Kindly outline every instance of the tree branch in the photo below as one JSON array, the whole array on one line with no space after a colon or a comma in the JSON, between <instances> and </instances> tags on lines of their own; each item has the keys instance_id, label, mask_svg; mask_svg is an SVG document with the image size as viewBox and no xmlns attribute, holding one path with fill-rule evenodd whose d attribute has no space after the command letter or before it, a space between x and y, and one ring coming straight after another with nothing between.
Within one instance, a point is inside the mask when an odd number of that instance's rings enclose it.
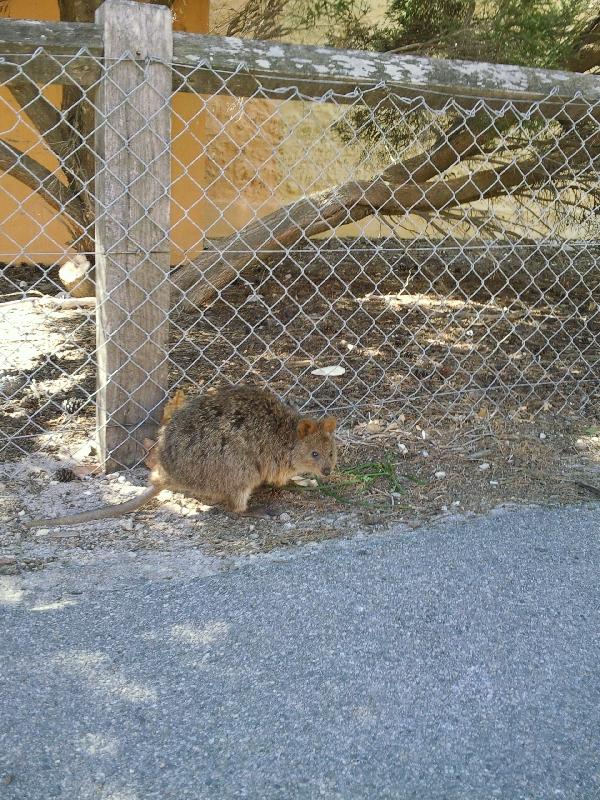
<instances>
[{"instance_id":1,"label":"tree branch","mask_svg":"<svg viewBox=\"0 0 600 800\"><path fill-rule=\"evenodd\" d=\"M381 178L386 181L398 184L408 181L424 182L442 174L449 168L462 160L482 153L481 133L476 130L481 123L473 119L468 121L462 120L458 123L445 134L440 136L432 147L427 153L419 155L405 161L393 164L382 173Z\"/></svg>"},{"instance_id":2,"label":"tree branch","mask_svg":"<svg viewBox=\"0 0 600 800\"><path fill-rule=\"evenodd\" d=\"M58 212L65 215L65 223L73 236L80 236L85 228L85 208L82 200L78 197L50 171L30 156L5 142L0 139L0 171L5 172L18 180L43 198L49 206Z\"/></svg>"},{"instance_id":3,"label":"tree branch","mask_svg":"<svg viewBox=\"0 0 600 800\"><path fill-rule=\"evenodd\" d=\"M239 232L225 239L217 252L206 251L193 261L180 267L173 273L173 282L185 297L177 303L181 309L191 310L209 300L257 258L266 258L316 234L332 231L340 225L354 222L376 213L388 215L404 215L417 212L443 212L450 208L481 200L501 196L547 179L553 172L541 158L532 158L496 169L483 169L469 176L423 183L408 181L402 186L392 186L381 177L368 181L353 181L297 201L251 223Z\"/></svg>"},{"instance_id":4,"label":"tree branch","mask_svg":"<svg viewBox=\"0 0 600 800\"><path fill-rule=\"evenodd\" d=\"M58 109L41 94L38 87L31 84L8 83L8 87L13 97L27 115L50 149L58 158L63 169L65 155L72 150L73 145L77 146L75 139L81 140L80 133L67 124Z\"/></svg>"}]
</instances>

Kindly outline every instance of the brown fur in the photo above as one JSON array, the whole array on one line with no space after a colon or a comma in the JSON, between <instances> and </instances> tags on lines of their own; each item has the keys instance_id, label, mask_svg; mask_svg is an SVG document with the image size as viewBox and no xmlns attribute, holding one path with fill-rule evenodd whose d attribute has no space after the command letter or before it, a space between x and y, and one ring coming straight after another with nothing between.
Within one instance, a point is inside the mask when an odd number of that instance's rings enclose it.
<instances>
[{"instance_id":1,"label":"brown fur","mask_svg":"<svg viewBox=\"0 0 600 800\"><path fill-rule=\"evenodd\" d=\"M329 475L336 465L335 419L329 417L319 421L300 416L269 392L253 387L238 386L209 391L191 399L181 407L176 409L160 433L149 464L152 468L150 482L156 493L167 488L195 497L208 504L219 505L232 512L245 513L251 493L264 483L283 487L295 474ZM131 502L53 520L38 520L28 526L72 524L115 516L133 510ZM141 499L136 508L151 497Z\"/></svg>"}]
</instances>

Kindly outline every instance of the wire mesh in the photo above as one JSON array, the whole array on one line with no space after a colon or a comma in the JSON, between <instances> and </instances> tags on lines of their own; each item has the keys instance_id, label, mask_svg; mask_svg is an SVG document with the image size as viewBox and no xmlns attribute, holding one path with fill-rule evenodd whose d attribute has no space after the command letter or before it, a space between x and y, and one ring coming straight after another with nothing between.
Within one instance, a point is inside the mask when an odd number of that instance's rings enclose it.
<instances>
[{"instance_id":1,"label":"wire mesh","mask_svg":"<svg viewBox=\"0 0 600 800\"><path fill-rule=\"evenodd\" d=\"M193 90L193 71L173 63L178 90L160 99L171 108L171 130L158 149L171 154L171 182L160 191L170 199L170 226L156 246L169 251L172 268L167 277L171 306L168 341L142 380L152 379L160 364L169 368L164 394L242 381L266 385L305 411L336 413L343 423L366 421L384 413L401 414L408 425L435 418L461 421L479 413L510 415L525 404L548 410L583 409L596 392L600 371L600 284L598 226L598 108L583 97L522 102L521 98L463 103L460 92L432 104L424 97L403 96L401 88L380 86L374 103L366 90L341 95L332 87L316 100L291 87L279 92L259 85L249 97L236 97L235 73L214 73L220 89L208 97ZM84 458L93 446L98 356L95 327L93 226L96 215L111 214L111 205L99 208L94 186L98 167L111 171L95 148L95 101L100 78L88 87L54 85L69 73L69 59L57 59L53 85L36 85L21 61L0 87L0 259L2 263L0 318L3 356L0 374L1 454L6 459L33 452ZM114 200L135 190L135 181L153 167L132 157L131 182L120 182ZM127 278L141 305L149 300L147 285L134 267ZM110 82L113 67L89 55L90 63ZM132 336L132 351L123 353L123 369L138 369ZM138 196L141 220L154 206ZM142 252L139 270L147 270L152 253ZM139 120L140 131L152 131L153 119ZM122 141L118 152L130 155L132 142ZM124 92L121 102L125 114L133 99ZM149 64L139 63L141 86Z\"/></svg>"}]
</instances>

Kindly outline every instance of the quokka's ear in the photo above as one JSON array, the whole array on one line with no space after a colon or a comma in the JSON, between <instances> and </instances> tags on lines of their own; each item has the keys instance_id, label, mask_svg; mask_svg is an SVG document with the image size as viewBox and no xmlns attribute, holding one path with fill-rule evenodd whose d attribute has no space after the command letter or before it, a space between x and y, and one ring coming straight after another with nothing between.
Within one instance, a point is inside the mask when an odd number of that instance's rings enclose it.
<instances>
[{"instance_id":1,"label":"quokka's ear","mask_svg":"<svg viewBox=\"0 0 600 800\"><path fill-rule=\"evenodd\" d=\"M302 439L306 438L309 435L316 432L318 428L318 426L316 422L310 419L301 419L298 423L297 429L299 438Z\"/></svg>"},{"instance_id":2,"label":"quokka's ear","mask_svg":"<svg viewBox=\"0 0 600 800\"><path fill-rule=\"evenodd\" d=\"M337 423L335 417L326 417L321 421L321 425L322 429L325 433L332 433L336 428Z\"/></svg>"}]
</instances>

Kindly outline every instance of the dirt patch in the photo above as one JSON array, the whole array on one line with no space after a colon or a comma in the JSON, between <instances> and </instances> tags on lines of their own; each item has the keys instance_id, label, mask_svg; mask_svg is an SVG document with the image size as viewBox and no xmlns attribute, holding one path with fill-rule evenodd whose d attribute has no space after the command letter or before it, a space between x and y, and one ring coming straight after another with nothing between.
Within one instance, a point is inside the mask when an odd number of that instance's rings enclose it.
<instances>
[{"instance_id":1,"label":"dirt patch","mask_svg":"<svg viewBox=\"0 0 600 800\"><path fill-rule=\"evenodd\" d=\"M194 551L218 558L245 556L327 539L382 532L401 523L414 528L432 520L483 513L497 507L524 504L554 505L597 500L586 484L600 492L600 425L584 424L573 415L559 419L545 412L532 419L524 408L519 417L505 423L488 419L463 424L455 429L417 428L408 431L399 417L378 420L340 431L340 463L337 475L326 483L305 487L291 486L281 490L266 488L255 499L285 508L277 520L235 519L181 495L166 492L134 516L71 527L29 530L21 523L26 519L128 500L145 485L146 473L142 470L63 483L53 480L54 461L31 457L0 468L0 557L9 557L8 575L39 568L61 559L69 561L109 550L130 559L143 552Z\"/></svg>"},{"instance_id":2,"label":"dirt patch","mask_svg":"<svg viewBox=\"0 0 600 800\"><path fill-rule=\"evenodd\" d=\"M190 547L220 557L254 553L362 532L379 531L401 522L414 527L435 517L479 513L500 505L515 503L572 503L595 498L576 482L600 485L600 328L598 254L591 246L489 243L436 246L424 241L334 240L307 245L267 265L258 265L198 315L180 315L171 323L170 383L189 391L222 381L267 383L273 390L307 411L336 413L340 420L340 472L326 485L289 488L268 498L286 508L278 521L241 521L203 510L195 501L166 494L133 518L43 532L27 531L20 523L23 518L53 515L128 499L146 483L145 469L68 483L53 481L56 469L75 464L94 465L95 329L89 309L51 310L35 300L0 304L0 321L5 366L0 377L1 520L0 553L15 559L6 569L32 568L68 553L96 552L104 546L123 553ZM4 275L6 292L54 286L52 272L34 271ZM325 378L311 374L317 366L343 366L341 377Z\"/></svg>"},{"instance_id":3,"label":"dirt patch","mask_svg":"<svg viewBox=\"0 0 600 800\"><path fill-rule=\"evenodd\" d=\"M265 384L304 410L335 413L345 425L377 417L383 412L405 413L406 426L455 424L482 413L510 418L524 404L530 411L551 405L554 414L576 408L584 418L592 417L600 372L600 251L590 245L491 242L436 244L424 240L334 240L314 242L249 271L199 314L176 316L171 324L170 385L190 390L219 382L251 381ZM94 431L95 331L92 312L84 309L53 311L29 301L0 304L0 322L5 366L0 373L0 452L4 458L18 458L25 452L76 453ZM54 285L52 271L29 269L22 280L15 272L5 276L5 288L41 290ZM339 365L346 371L338 378L325 378L312 374L316 367Z\"/></svg>"}]
</instances>

